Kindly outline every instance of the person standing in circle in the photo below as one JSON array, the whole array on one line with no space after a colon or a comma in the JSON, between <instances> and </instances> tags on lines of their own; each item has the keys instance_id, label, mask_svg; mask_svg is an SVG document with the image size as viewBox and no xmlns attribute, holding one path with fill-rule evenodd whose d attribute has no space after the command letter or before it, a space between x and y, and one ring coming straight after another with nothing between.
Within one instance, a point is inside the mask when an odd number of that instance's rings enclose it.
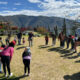
<instances>
[{"instance_id":1,"label":"person standing in circle","mask_svg":"<svg viewBox=\"0 0 80 80\"><path fill-rule=\"evenodd\" d=\"M18 41L18 45L22 45L21 44L22 33L20 31L17 35Z\"/></svg>"},{"instance_id":2,"label":"person standing in circle","mask_svg":"<svg viewBox=\"0 0 80 80\"><path fill-rule=\"evenodd\" d=\"M30 64L31 56L31 52L30 47L25 47L25 49L22 55L24 67L24 76L26 76L27 74L26 73L26 69L28 69L28 76L30 75Z\"/></svg>"},{"instance_id":3,"label":"person standing in circle","mask_svg":"<svg viewBox=\"0 0 80 80\"><path fill-rule=\"evenodd\" d=\"M10 78L13 74L11 72L10 66L10 62L11 62L14 51L14 45L17 43L15 41L11 41L13 42L9 43L9 46L5 47L1 54L1 60L3 65L3 69L5 76L6 77L7 77L6 68L7 66L8 73Z\"/></svg>"},{"instance_id":4,"label":"person standing in circle","mask_svg":"<svg viewBox=\"0 0 80 80\"><path fill-rule=\"evenodd\" d=\"M46 35L45 38L45 45L48 45L49 39L48 35Z\"/></svg>"},{"instance_id":5,"label":"person standing in circle","mask_svg":"<svg viewBox=\"0 0 80 80\"><path fill-rule=\"evenodd\" d=\"M33 46L33 36L34 36L32 32L31 31L28 35L29 47Z\"/></svg>"}]
</instances>

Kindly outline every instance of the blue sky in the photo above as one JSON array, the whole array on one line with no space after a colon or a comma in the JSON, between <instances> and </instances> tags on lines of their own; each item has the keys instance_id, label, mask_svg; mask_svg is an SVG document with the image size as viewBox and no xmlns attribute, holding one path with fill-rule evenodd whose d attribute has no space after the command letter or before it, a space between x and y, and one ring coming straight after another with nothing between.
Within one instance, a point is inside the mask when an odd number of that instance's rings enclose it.
<instances>
[{"instance_id":1,"label":"blue sky","mask_svg":"<svg viewBox=\"0 0 80 80\"><path fill-rule=\"evenodd\" d=\"M21 14L35 16L40 16L38 15L47 16L52 16L63 17L71 19L78 19L80 15L80 0L0 0L0 15L6 16L9 15L16 15Z\"/></svg>"}]
</instances>

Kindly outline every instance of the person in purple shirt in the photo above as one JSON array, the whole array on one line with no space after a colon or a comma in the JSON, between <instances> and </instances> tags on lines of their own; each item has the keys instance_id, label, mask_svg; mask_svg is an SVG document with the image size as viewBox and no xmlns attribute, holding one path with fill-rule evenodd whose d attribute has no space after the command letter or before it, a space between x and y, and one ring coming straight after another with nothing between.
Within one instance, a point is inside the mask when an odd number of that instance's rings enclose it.
<instances>
[{"instance_id":1,"label":"person in purple shirt","mask_svg":"<svg viewBox=\"0 0 80 80\"><path fill-rule=\"evenodd\" d=\"M22 55L24 67L24 76L26 76L26 69L28 69L28 77L30 74L30 66L31 54L30 47L25 47L25 49Z\"/></svg>"}]
</instances>

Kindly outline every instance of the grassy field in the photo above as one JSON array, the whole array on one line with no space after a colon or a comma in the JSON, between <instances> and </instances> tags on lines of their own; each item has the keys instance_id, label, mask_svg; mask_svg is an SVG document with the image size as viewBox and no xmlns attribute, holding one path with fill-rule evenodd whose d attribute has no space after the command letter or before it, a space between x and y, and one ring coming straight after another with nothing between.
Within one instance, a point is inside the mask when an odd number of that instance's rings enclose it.
<instances>
[{"instance_id":1,"label":"grassy field","mask_svg":"<svg viewBox=\"0 0 80 80\"><path fill-rule=\"evenodd\" d=\"M21 46L16 45L15 48L14 54L11 62L11 70L14 75L12 76L14 77L8 78L4 78L3 74L0 74L0 80L80 80L80 64L79 47L78 48L78 52L76 53L71 52L69 49L66 49L66 45L64 49L62 49L59 47L59 43L58 39L57 42L55 46L53 46L55 47L51 46L51 40L50 38L49 45L47 46L45 46L44 37L37 37L39 38L35 37L34 39L34 43L32 48L31 46L32 55L31 66L31 73L29 77L25 77L23 76L24 72L24 66L22 60L22 54L24 50L23 46L24 48L24 46L28 46L27 36L26 38L25 36L26 42L26 44L24 45L19 45ZM5 37L3 37L3 40L5 40Z\"/></svg>"}]
</instances>

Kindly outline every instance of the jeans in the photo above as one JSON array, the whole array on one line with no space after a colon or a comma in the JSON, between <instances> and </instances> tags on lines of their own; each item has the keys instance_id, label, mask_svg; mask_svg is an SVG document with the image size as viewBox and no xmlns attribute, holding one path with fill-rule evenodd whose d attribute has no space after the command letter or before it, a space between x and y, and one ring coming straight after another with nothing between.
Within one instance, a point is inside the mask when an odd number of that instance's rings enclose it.
<instances>
[{"instance_id":1,"label":"jeans","mask_svg":"<svg viewBox=\"0 0 80 80\"><path fill-rule=\"evenodd\" d=\"M18 45L22 44L21 43L21 39L18 39Z\"/></svg>"},{"instance_id":2,"label":"jeans","mask_svg":"<svg viewBox=\"0 0 80 80\"><path fill-rule=\"evenodd\" d=\"M0 72L2 72L2 62L0 60Z\"/></svg>"},{"instance_id":3,"label":"jeans","mask_svg":"<svg viewBox=\"0 0 80 80\"><path fill-rule=\"evenodd\" d=\"M24 66L24 73L26 73L26 69L28 69L28 75L30 72L30 60L29 59L25 59L23 60Z\"/></svg>"},{"instance_id":4,"label":"jeans","mask_svg":"<svg viewBox=\"0 0 80 80\"><path fill-rule=\"evenodd\" d=\"M2 56L1 59L3 65L3 69L6 76L6 66L8 71L9 76L11 72L10 71L10 57L8 56Z\"/></svg>"},{"instance_id":5,"label":"jeans","mask_svg":"<svg viewBox=\"0 0 80 80\"><path fill-rule=\"evenodd\" d=\"M33 41L31 40L29 40L29 47L32 46L33 46Z\"/></svg>"}]
</instances>

